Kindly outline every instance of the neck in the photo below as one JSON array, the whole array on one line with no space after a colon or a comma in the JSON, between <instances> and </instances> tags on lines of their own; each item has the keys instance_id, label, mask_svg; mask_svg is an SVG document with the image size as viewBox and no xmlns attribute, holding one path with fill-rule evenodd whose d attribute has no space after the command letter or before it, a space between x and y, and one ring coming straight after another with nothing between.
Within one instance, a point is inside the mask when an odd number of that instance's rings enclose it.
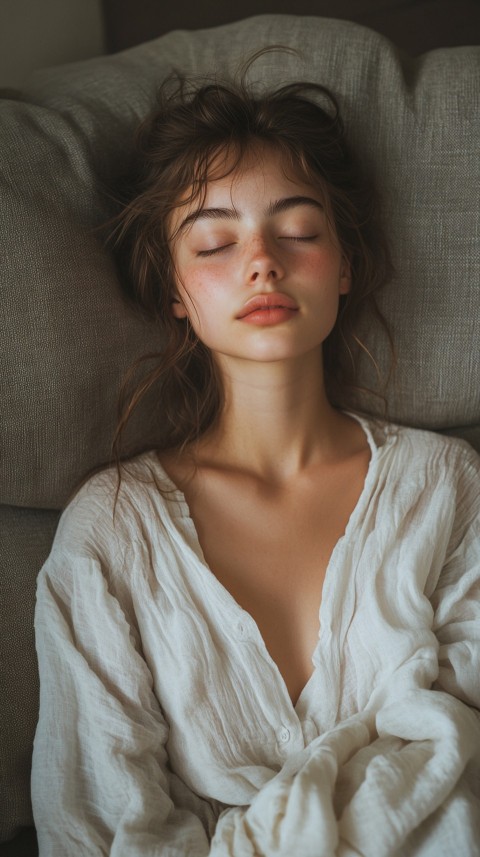
<instances>
[{"instance_id":1,"label":"neck","mask_svg":"<svg viewBox=\"0 0 480 857\"><path fill-rule=\"evenodd\" d=\"M199 458L230 467L246 469L265 481L282 483L312 464L330 460L335 456L346 418L331 406L326 397L321 360L317 352L304 359L261 364L257 362L229 363L228 367L221 367L225 393L225 406L218 424L198 445Z\"/></svg>"}]
</instances>

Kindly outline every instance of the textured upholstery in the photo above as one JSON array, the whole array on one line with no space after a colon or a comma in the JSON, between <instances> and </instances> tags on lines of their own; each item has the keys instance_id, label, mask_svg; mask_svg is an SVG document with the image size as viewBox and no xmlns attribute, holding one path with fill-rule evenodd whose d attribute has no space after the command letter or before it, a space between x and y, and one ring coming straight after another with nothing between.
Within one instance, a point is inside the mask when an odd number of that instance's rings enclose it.
<instances>
[{"instance_id":1,"label":"textured upholstery","mask_svg":"<svg viewBox=\"0 0 480 857\"><path fill-rule=\"evenodd\" d=\"M478 156L480 48L441 49L414 59L401 55L386 39L367 29L347 22L292 16L263 16L212 30L174 33L122 53L36 74L22 102L4 101L1 106L0 191L2 200L0 274L5 320L0 395L3 404L0 473L4 525L9 536L2 562L9 624L2 625L7 665L3 677L12 689L2 696L8 726L0 760L2 782L0 834L7 838L19 826L29 823L28 769L38 697L32 634L33 580L49 548L59 510L83 474L107 459L115 417L115 402L122 373L137 355L162 347L156 328L136 317L123 301L111 254L103 248L97 227L108 216L110 205L106 191L126 165L134 127L151 106L155 88L173 66L189 74L235 71L246 55L268 44L288 44L300 50L300 56L271 53L253 65L251 80L265 86L304 78L325 84L337 92L351 140L378 182L397 273L382 295L382 306L395 334L399 368L389 396L390 417L404 423L458 433L480 448L479 318L478 305L480 216L478 202L480 163ZM372 330L366 330L368 343L381 366L386 360L386 342ZM141 437L145 422L140 415L131 435L132 445ZM369 384L372 374L365 361L362 378Z\"/></svg>"},{"instance_id":2,"label":"textured upholstery","mask_svg":"<svg viewBox=\"0 0 480 857\"><path fill-rule=\"evenodd\" d=\"M29 786L32 741L38 712L38 674L34 648L33 618L35 599L35 584L40 564L47 558L59 516L58 512L2 506L0 510L1 554L1 611L0 634L1 665L0 686L1 699L0 726L0 840L6 838L18 828L32 823Z\"/></svg>"}]
</instances>

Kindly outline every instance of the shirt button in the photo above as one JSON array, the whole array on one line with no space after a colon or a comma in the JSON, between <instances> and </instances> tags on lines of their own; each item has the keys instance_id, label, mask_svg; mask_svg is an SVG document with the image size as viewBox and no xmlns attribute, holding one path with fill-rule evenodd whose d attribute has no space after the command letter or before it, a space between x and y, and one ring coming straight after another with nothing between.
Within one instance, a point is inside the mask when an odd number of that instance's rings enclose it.
<instances>
[{"instance_id":1,"label":"shirt button","mask_svg":"<svg viewBox=\"0 0 480 857\"><path fill-rule=\"evenodd\" d=\"M290 739L290 731L285 727L284 727L280 730L278 738L281 743L287 743Z\"/></svg>"}]
</instances>

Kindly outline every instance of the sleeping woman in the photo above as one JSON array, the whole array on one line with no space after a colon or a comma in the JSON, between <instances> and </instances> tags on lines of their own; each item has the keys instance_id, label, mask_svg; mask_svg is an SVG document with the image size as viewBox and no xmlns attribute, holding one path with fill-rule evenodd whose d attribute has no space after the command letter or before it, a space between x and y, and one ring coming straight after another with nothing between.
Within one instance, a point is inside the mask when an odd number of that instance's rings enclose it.
<instances>
[{"instance_id":1,"label":"sleeping woman","mask_svg":"<svg viewBox=\"0 0 480 857\"><path fill-rule=\"evenodd\" d=\"M363 324L384 324L374 298L390 274L389 256L377 222L373 196L348 147L334 95L314 84L295 84L255 95L244 83L188 84L162 90L156 110L139 132L137 189L121 213L116 233L130 261L131 298L162 330L166 347L125 407L115 447L140 396L156 390L162 416L157 445L89 478L64 511L50 555L38 578L36 629L41 685L40 715L34 749L32 796L41 857L334 857L469 857L480 854L480 458L465 442L371 418L352 407Z\"/></svg>"}]
</instances>

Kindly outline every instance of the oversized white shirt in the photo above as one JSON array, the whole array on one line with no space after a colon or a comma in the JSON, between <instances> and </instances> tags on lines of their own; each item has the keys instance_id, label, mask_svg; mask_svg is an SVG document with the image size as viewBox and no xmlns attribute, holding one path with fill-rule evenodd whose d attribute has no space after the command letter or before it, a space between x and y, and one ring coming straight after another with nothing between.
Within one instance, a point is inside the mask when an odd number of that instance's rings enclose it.
<instances>
[{"instance_id":1,"label":"oversized white shirt","mask_svg":"<svg viewBox=\"0 0 480 857\"><path fill-rule=\"evenodd\" d=\"M480 851L480 458L465 442L357 417L365 430L372 454L363 492L327 567L319 616L319 639L312 657L314 672L295 705L250 613L244 611L206 565L185 498L166 476L155 452L144 453L126 465L113 518L116 472L113 468L91 478L63 513L50 555L38 578L36 628L41 684L40 716L34 745L32 797L41 857L195 857L208 854L214 857L354 857L471 857Z\"/></svg>"}]
</instances>

